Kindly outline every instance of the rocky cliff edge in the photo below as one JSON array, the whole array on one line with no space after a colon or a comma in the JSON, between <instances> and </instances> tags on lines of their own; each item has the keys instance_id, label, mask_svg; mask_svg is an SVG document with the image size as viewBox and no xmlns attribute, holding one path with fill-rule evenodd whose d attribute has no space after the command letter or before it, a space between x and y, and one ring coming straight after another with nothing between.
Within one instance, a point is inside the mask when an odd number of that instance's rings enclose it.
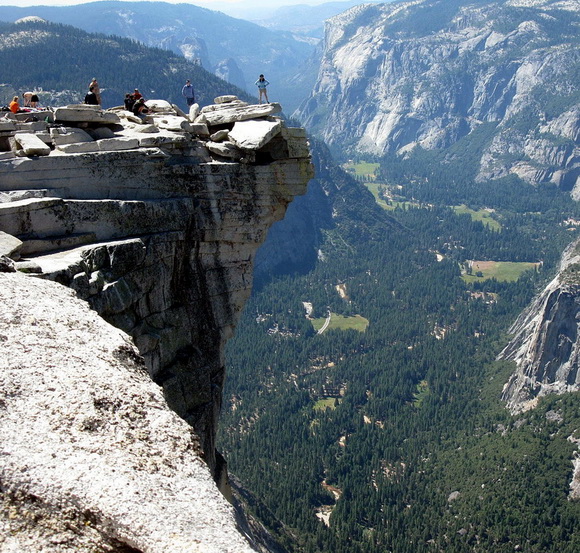
<instances>
[{"instance_id":1,"label":"rocky cliff edge","mask_svg":"<svg viewBox=\"0 0 580 553\"><path fill-rule=\"evenodd\" d=\"M224 468L214 448L224 374L223 345L232 334L251 287L254 255L272 223L281 218L293 197L304 193L313 172L304 129L288 128L276 115L280 105L249 106L233 97L222 97L201 110L193 105L188 115L162 101L148 102L150 114L138 118L121 109L104 111L89 106L70 106L38 115L20 114L0 121L0 293L0 390L1 428L2 551L246 551L251 546L235 529L232 510L219 498L211 476L223 484ZM106 322L127 333L137 350L123 336ZM157 386L143 376L142 366L162 391L166 404ZM87 311L87 302L105 321ZM77 300L61 283L74 290Z\"/></svg>"}]
</instances>

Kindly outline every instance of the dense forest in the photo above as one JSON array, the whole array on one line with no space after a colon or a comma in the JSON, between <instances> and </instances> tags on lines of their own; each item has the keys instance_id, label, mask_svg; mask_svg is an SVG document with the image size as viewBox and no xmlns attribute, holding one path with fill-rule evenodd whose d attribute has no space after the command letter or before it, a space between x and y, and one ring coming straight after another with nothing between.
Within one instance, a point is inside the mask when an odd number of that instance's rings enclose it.
<instances>
[{"instance_id":1,"label":"dense forest","mask_svg":"<svg viewBox=\"0 0 580 553\"><path fill-rule=\"evenodd\" d=\"M475 183L468 164L442 164L431 158L419 163L380 159L379 178L390 192L390 210L369 209L374 200L370 193L347 194L345 190L359 186L353 181L342 189L350 208L336 208L334 220L324 231L317 262L311 271L276 277L255 290L235 336L228 345L228 379L220 442L232 470L263 503L255 504L256 513L269 523L289 550L306 552L377 553L556 551L570 553L580 550L579 503L567 500L575 445L568 440L580 425L579 394L545 399L536 410L516 417L509 414L498 397L513 367L495 358L508 339L507 328L554 270L563 248L577 233L562 222L579 216L578 208L568 195L554 187L533 188L513 178L495 183ZM470 277L465 269L469 261L534 263L533 269L508 278ZM452 208L463 202L475 210L487 207L496 224L492 227ZM329 315L342 323L319 334L315 331ZM369 327L355 325L363 318Z\"/></svg>"}]
</instances>

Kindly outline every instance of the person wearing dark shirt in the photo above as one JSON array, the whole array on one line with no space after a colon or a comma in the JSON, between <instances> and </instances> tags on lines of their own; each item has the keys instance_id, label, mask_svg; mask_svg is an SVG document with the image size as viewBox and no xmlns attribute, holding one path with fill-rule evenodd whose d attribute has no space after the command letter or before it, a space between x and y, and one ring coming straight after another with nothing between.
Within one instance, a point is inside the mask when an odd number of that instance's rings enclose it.
<instances>
[{"instance_id":1,"label":"person wearing dark shirt","mask_svg":"<svg viewBox=\"0 0 580 553\"><path fill-rule=\"evenodd\" d=\"M135 99L131 93L126 93L124 101L124 105L126 110L128 111L132 111L135 103Z\"/></svg>"},{"instance_id":2,"label":"person wearing dark shirt","mask_svg":"<svg viewBox=\"0 0 580 553\"><path fill-rule=\"evenodd\" d=\"M144 98L139 98L135 103L133 107L133 113L136 115L144 115L150 112L149 111L149 110L145 104L145 102Z\"/></svg>"},{"instance_id":3,"label":"person wearing dark shirt","mask_svg":"<svg viewBox=\"0 0 580 553\"><path fill-rule=\"evenodd\" d=\"M97 105L98 106L99 104L97 96L94 92L92 87L90 87L89 91L86 95L84 101L85 104L93 105Z\"/></svg>"}]
</instances>

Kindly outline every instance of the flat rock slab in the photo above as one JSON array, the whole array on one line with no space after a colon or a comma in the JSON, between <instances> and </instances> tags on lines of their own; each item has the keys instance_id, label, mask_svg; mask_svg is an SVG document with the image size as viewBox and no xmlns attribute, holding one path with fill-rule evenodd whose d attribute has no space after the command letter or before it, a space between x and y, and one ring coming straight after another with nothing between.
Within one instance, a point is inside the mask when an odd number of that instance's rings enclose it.
<instances>
[{"instance_id":1,"label":"flat rock slab","mask_svg":"<svg viewBox=\"0 0 580 553\"><path fill-rule=\"evenodd\" d=\"M212 104L205 106L201 108L200 113L204 113L225 110L242 107L247 107L249 104L240 100L236 100L227 103L217 104Z\"/></svg>"},{"instance_id":2,"label":"flat rock slab","mask_svg":"<svg viewBox=\"0 0 580 553\"><path fill-rule=\"evenodd\" d=\"M216 104L220 104L233 102L239 100L237 96L233 95L223 95L215 98L214 99L214 103Z\"/></svg>"},{"instance_id":3,"label":"flat rock slab","mask_svg":"<svg viewBox=\"0 0 580 553\"><path fill-rule=\"evenodd\" d=\"M106 124L117 124L121 121L119 117L115 112L104 111L99 108L94 109L92 106L75 105L56 109L54 116L56 122L82 122Z\"/></svg>"},{"instance_id":4,"label":"flat rock slab","mask_svg":"<svg viewBox=\"0 0 580 553\"><path fill-rule=\"evenodd\" d=\"M209 151L220 156L237 160L241 159L243 155L243 152L233 144L230 142L225 142L219 143L209 142L205 145Z\"/></svg>"},{"instance_id":5,"label":"flat rock slab","mask_svg":"<svg viewBox=\"0 0 580 553\"><path fill-rule=\"evenodd\" d=\"M16 124L14 121L6 119L0 119L0 131L15 131L16 129Z\"/></svg>"},{"instance_id":6,"label":"flat rock slab","mask_svg":"<svg viewBox=\"0 0 580 553\"><path fill-rule=\"evenodd\" d=\"M84 130L72 127L63 127L59 128L50 128L50 135L53 141L56 146L67 144L88 142L92 142L93 138L86 132Z\"/></svg>"},{"instance_id":7,"label":"flat rock slab","mask_svg":"<svg viewBox=\"0 0 580 553\"><path fill-rule=\"evenodd\" d=\"M47 127L48 127L48 123L44 121L34 121L30 122L18 122L16 126L18 130L22 130L28 132L33 132L46 131Z\"/></svg>"},{"instance_id":8,"label":"flat rock slab","mask_svg":"<svg viewBox=\"0 0 580 553\"><path fill-rule=\"evenodd\" d=\"M162 129L173 131L182 131L191 132L191 123L185 118L174 115L153 115L153 121L155 125Z\"/></svg>"},{"instance_id":9,"label":"flat rock slab","mask_svg":"<svg viewBox=\"0 0 580 553\"><path fill-rule=\"evenodd\" d=\"M252 151L247 151L239 149L238 147L231 142L223 142L219 143L208 141L205 145L209 151L222 157L227 158L244 163L253 163L255 160L255 153Z\"/></svg>"},{"instance_id":10,"label":"flat rock slab","mask_svg":"<svg viewBox=\"0 0 580 553\"><path fill-rule=\"evenodd\" d=\"M240 148L248 150L257 150L261 148L271 140L275 136L280 133L282 126L281 121L254 120L236 122L229 134L228 138Z\"/></svg>"},{"instance_id":11,"label":"flat rock slab","mask_svg":"<svg viewBox=\"0 0 580 553\"><path fill-rule=\"evenodd\" d=\"M89 244L96 241L96 237L94 233L86 233L82 234L77 234L55 238L38 239L26 240L23 244L20 252L22 256L29 256L30 254L34 254L66 249L76 247L80 245Z\"/></svg>"},{"instance_id":12,"label":"flat rock slab","mask_svg":"<svg viewBox=\"0 0 580 553\"><path fill-rule=\"evenodd\" d=\"M51 150L49 146L39 138L33 134L29 133L22 133L14 135L14 140L20 150L27 156L42 155L49 155Z\"/></svg>"},{"instance_id":13,"label":"flat rock slab","mask_svg":"<svg viewBox=\"0 0 580 553\"><path fill-rule=\"evenodd\" d=\"M102 126L94 129L90 129L88 134L94 139L97 140L115 138L115 134L111 128L107 126Z\"/></svg>"},{"instance_id":14,"label":"flat rock slab","mask_svg":"<svg viewBox=\"0 0 580 553\"><path fill-rule=\"evenodd\" d=\"M237 106L227 107L233 104L220 104L219 107L223 107L223 109L203 111L203 113L209 126L213 126L249 120L276 114L282 111L281 105L277 103L269 104L245 106Z\"/></svg>"},{"instance_id":15,"label":"flat rock slab","mask_svg":"<svg viewBox=\"0 0 580 553\"><path fill-rule=\"evenodd\" d=\"M214 133L210 136L210 140L214 142L220 142L224 141L228 138L229 132L228 130L224 129L223 129Z\"/></svg>"},{"instance_id":16,"label":"flat rock slab","mask_svg":"<svg viewBox=\"0 0 580 553\"><path fill-rule=\"evenodd\" d=\"M61 144L56 146L56 150L66 153L70 154L75 153L87 153L96 152L100 151L98 143L95 140L90 142L83 142L67 144Z\"/></svg>"},{"instance_id":17,"label":"flat rock slab","mask_svg":"<svg viewBox=\"0 0 580 553\"><path fill-rule=\"evenodd\" d=\"M111 138L99 140L98 143L100 151L116 151L134 149L139 147L139 140L136 138L119 137L115 138Z\"/></svg>"},{"instance_id":18,"label":"flat rock slab","mask_svg":"<svg viewBox=\"0 0 580 553\"><path fill-rule=\"evenodd\" d=\"M204 137L208 137L210 133L206 123L190 123L190 132L193 134Z\"/></svg>"},{"instance_id":19,"label":"flat rock slab","mask_svg":"<svg viewBox=\"0 0 580 553\"><path fill-rule=\"evenodd\" d=\"M87 153L96 152L119 151L139 148L139 141L137 138L119 137L115 137L91 142L67 144L57 146L57 150L67 153Z\"/></svg>"}]
</instances>

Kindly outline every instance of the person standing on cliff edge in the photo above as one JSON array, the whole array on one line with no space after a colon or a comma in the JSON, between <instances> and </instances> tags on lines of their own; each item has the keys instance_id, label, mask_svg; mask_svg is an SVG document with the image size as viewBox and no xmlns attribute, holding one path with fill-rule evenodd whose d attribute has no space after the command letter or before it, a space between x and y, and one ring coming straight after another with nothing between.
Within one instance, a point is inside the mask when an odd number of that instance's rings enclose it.
<instances>
[{"instance_id":1,"label":"person standing on cliff edge","mask_svg":"<svg viewBox=\"0 0 580 553\"><path fill-rule=\"evenodd\" d=\"M191 107L195 102L195 95L193 87L191 84L190 80L188 79L182 89L182 95L186 100L188 107Z\"/></svg>"},{"instance_id":2,"label":"person standing on cliff edge","mask_svg":"<svg viewBox=\"0 0 580 553\"><path fill-rule=\"evenodd\" d=\"M265 78L263 74L260 74L258 79L255 83L255 84L258 88L259 92L259 101L260 105L262 102L262 98L264 95L266 103L270 103L269 102L267 91L267 87L270 83Z\"/></svg>"}]
</instances>

